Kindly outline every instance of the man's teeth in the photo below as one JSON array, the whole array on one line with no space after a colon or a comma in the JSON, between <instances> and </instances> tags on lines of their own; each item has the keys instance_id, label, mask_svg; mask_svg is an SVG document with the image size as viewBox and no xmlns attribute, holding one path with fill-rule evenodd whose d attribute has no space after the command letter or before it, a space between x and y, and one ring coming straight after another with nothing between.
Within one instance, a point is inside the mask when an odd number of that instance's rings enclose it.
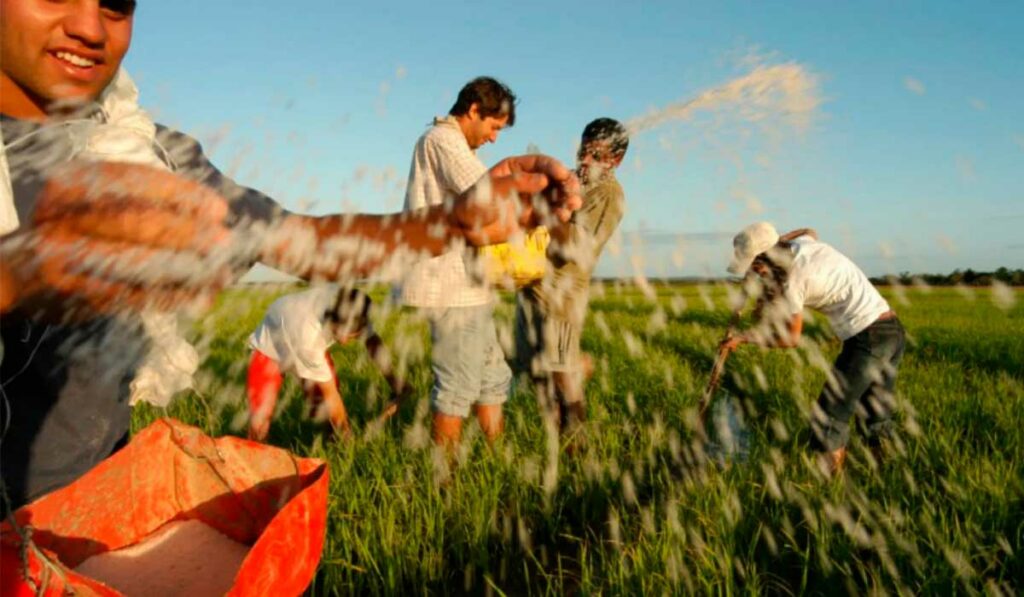
<instances>
[{"instance_id":1,"label":"man's teeth","mask_svg":"<svg viewBox=\"0 0 1024 597\"><path fill-rule=\"evenodd\" d=\"M93 60L67 52L56 52L57 57L78 67L91 67L97 64Z\"/></svg>"}]
</instances>

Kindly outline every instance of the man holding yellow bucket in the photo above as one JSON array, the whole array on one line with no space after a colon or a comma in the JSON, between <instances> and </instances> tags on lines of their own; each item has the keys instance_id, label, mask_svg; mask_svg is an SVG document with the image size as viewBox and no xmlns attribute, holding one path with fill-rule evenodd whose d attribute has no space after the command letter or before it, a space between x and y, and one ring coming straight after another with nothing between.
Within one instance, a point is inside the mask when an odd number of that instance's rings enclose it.
<instances>
[{"instance_id":1,"label":"man holding yellow bucket","mask_svg":"<svg viewBox=\"0 0 1024 597\"><path fill-rule=\"evenodd\" d=\"M551 266L542 279L521 289L517 296L516 341L517 360L520 368L529 372L534 380L539 401L552 415L557 416L562 434L575 429L586 419L583 386L592 369L590 358L580 350L580 341L586 314L592 273L605 245L620 223L625 211L624 191L615 176L615 170L621 163L628 147L628 134L622 123L610 118L597 118L584 128L577 157L577 174L583 186L583 205L567 223L549 228L551 240L546 253Z\"/></svg>"}]
</instances>

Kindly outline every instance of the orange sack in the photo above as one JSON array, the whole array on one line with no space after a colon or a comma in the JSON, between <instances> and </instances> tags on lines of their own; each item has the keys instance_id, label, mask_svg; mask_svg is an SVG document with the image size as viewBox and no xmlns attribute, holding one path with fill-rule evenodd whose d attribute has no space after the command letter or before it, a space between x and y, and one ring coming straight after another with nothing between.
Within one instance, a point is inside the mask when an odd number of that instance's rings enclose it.
<instances>
[{"instance_id":1,"label":"orange sack","mask_svg":"<svg viewBox=\"0 0 1024 597\"><path fill-rule=\"evenodd\" d=\"M0 593L9 596L45 594L121 595L116 590L72 570L88 558L139 543L172 521L198 521L238 543L249 546L228 595L298 595L310 584L318 564L324 541L327 507L328 471L322 460L296 457L285 450L233 437L213 439L195 428L171 419L161 419L137 434L125 448L108 458L72 484L44 496L13 513L19 529L4 521L0 529Z\"/></svg>"}]
</instances>

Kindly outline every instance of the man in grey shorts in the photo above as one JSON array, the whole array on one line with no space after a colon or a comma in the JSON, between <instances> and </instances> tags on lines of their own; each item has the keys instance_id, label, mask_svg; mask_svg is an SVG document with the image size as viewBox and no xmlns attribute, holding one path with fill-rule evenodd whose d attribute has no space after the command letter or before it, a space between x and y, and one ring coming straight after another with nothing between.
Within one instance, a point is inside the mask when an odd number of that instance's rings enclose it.
<instances>
[{"instance_id":1,"label":"man in grey shorts","mask_svg":"<svg viewBox=\"0 0 1024 597\"><path fill-rule=\"evenodd\" d=\"M451 446L459 441L463 422L473 411L485 436L492 441L503 429L502 405L507 400L512 376L499 343L493 318L494 292L467 270L466 260L474 253L455 248L443 255L418 263L404 279L401 288L401 301L405 306L418 307L429 323L432 343L431 360L434 382L431 393L433 415L433 436L436 443ZM461 195L488 170L475 153L483 144L495 142L501 131L515 123L515 95L502 83L490 77L479 77L464 85L447 117L436 118L432 127L419 138L413 154L405 203L405 210L415 210L443 203L448 197Z\"/></svg>"},{"instance_id":2,"label":"man in grey shorts","mask_svg":"<svg viewBox=\"0 0 1024 597\"><path fill-rule=\"evenodd\" d=\"M621 163L628 147L628 133L622 124L610 118L598 118L584 128L577 158L577 173L583 186L583 205L565 225L551 229L552 242L548 249L549 270L543 279L522 289L517 296L516 329L516 359L520 370L531 373L541 405L559 419L560 430L564 433L574 429L586 419L583 385L593 370L589 356L581 352L580 342L587 309L592 272L605 245L618 226L624 214L625 202L623 190L615 176L615 170Z\"/></svg>"}]
</instances>

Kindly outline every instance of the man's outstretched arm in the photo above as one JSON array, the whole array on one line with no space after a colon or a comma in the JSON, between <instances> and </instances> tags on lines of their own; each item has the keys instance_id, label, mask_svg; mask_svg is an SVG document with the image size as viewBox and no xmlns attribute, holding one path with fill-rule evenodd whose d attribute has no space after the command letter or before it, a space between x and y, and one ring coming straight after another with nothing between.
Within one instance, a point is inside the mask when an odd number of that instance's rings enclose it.
<instances>
[{"instance_id":1,"label":"man's outstretched arm","mask_svg":"<svg viewBox=\"0 0 1024 597\"><path fill-rule=\"evenodd\" d=\"M75 162L61 169L47 182L39 196L32 221L0 239L0 313L19 307L32 314L55 320L87 318L99 312L148 308L172 309L189 304L204 304L226 283L231 233L225 224L229 204L209 187L158 169L123 163Z\"/></svg>"},{"instance_id":2,"label":"man's outstretched arm","mask_svg":"<svg viewBox=\"0 0 1024 597\"><path fill-rule=\"evenodd\" d=\"M540 224L543 211L565 219L580 203L577 180L559 161L541 156L525 156L501 161L481 181L451 203L410 215L341 215L318 217L284 214L267 226L246 231L226 225L230 204L210 187L162 170L128 163L72 163L48 181L38 200L32 225L0 239L1 309L5 312L19 306L52 320L89 318L97 313L154 308L165 310L204 305L246 265L259 260L301 277L336 279L369 274L401 249L432 254L442 253L453 238L462 238L474 246L503 241L521 227Z\"/></svg>"},{"instance_id":3,"label":"man's outstretched arm","mask_svg":"<svg viewBox=\"0 0 1024 597\"><path fill-rule=\"evenodd\" d=\"M752 330L731 336L722 342L720 346L731 351L743 344L753 344L768 348L794 348L798 346L802 335L803 319L802 314L798 313L793 315L778 329L773 329L767 334L757 330Z\"/></svg>"},{"instance_id":4,"label":"man's outstretched arm","mask_svg":"<svg viewBox=\"0 0 1024 597\"><path fill-rule=\"evenodd\" d=\"M461 240L472 246L481 246L505 241L519 229L549 222L564 222L580 204L578 184L573 174L555 159L544 156L530 155L502 160L463 194L446 204L410 212L383 215L345 214L318 217L286 214L264 234L257 261L303 278L335 279L368 275L387 262L402 266L421 255L438 255L448 250L454 241Z\"/></svg>"},{"instance_id":5,"label":"man's outstretched arm","mask_svg":"<svg viewBox=\"0 0 1024 597\"><path fill-rule=\"evenodd\" d=\"M780 236L780 241L788 242L803 236L808 236L815 240L819 239L817 231L812 228L800 228L786 233Z\"/></svg>"}]
</instances>

